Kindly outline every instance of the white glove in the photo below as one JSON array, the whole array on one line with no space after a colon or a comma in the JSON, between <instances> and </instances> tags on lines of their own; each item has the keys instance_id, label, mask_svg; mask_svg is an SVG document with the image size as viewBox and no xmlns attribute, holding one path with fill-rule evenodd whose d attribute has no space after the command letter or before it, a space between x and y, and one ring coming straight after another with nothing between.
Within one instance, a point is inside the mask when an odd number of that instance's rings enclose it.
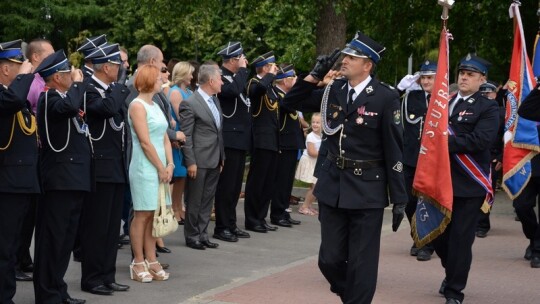
<instances>
[{"instance_id":1,"label":"white glove","mask_svg":"<svg viewBox=\"0 0 540 304\"><path fill-rule=\"evenodd\" d=\"M403 77L397 86L398 89L402 91L403 91L409 88L414 84L418 82L416 81L420 78L420 74L418 72L413 75L407 75Z\"/></svg>"}]
</instances>

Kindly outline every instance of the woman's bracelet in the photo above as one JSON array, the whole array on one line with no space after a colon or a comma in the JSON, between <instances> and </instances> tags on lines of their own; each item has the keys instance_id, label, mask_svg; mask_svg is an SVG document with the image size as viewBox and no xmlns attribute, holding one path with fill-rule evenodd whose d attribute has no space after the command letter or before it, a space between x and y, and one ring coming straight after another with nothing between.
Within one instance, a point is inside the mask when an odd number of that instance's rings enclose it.
<instances>
[{"instance_id":1,"label":"woman's bracelet","mask_svg":"<svg viewBox=\"0 0 540 304\"><path fill-rule=\"evenodd\" d=\"M173 163L169 163L168 162L167 167L170 166L172 166L173 170L175 169L175 164Z\"/></svg>"}]
</instances>

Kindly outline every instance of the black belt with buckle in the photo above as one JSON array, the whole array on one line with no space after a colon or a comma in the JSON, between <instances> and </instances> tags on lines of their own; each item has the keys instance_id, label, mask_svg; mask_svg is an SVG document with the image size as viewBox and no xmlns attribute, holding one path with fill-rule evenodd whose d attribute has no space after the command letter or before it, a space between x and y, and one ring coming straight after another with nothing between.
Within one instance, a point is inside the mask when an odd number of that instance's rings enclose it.
<instances>
[{"instance_id":1,"label":"black belt with buckle","mask_svg":"<svg viewBox=\"0 0 540 304\"><path fill-rule=\"evenodd\" d=\"M379 159L373 160L354 160L339 156L334 155L330 153L327 155L327 159L335 163L338 168L343 169L347 168L354 169L364 169L375 168L384 166L384 161Z\"/></svg>"}]
</instances>

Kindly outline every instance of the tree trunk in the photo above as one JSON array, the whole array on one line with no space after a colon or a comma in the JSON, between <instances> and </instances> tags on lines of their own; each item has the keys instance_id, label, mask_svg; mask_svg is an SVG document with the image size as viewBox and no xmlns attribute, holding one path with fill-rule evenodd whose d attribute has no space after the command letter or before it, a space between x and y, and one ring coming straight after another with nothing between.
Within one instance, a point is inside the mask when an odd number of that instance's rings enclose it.
<instances>
[{"instance_id":1,"label":"tree trunk","mask_svg":"<svg viewBox=\"0 0 540 304\"><path fill-rule=\"evenodd\" d=\"M326 0L322 1L319 13L319 19L316 28L316 51L318 55L331 53L336 48L343 48L346 41L346 36L347 22L345 14L343 12L337 13L334 4L334 0Z\"/></svg>"}]
</instances>

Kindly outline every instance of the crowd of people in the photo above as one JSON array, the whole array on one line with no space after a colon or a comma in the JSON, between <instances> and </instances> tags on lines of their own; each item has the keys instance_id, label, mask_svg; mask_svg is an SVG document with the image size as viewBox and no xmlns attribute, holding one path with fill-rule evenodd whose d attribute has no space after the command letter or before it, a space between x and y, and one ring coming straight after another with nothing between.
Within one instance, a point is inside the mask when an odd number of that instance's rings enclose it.
<instances>
[{"instance_id":1,"label":"crowd of people","mask_svg":"<svg viewBox=\"0 0 540 304\"><path fill-rule=\"evenodd\" d=\"M221 66L211 60L201 64L173 59L167 65L158 46L143 45L137 53L137 68L129 78L128 52L117 44L108 42L104 35L87 38L78 50L85 56L82 69L72 68L63 50L55 51L49 40L37 39L28 43L25 61L20 40L0 43L0 219L2 242L0 257L0 303L13 303L17 280L34 280L35 303L86 303L70 296L64 278L72 252L81 265L81 290L102 296L128 291L130 287L115 280L117 251L120 244L131 244L133 259L129 268L131 280L144 283L169 280L168 265L159 263L157 252L170 252L163 240L152 235L154 213L163 199L170 206L183 230L186 246L196 250L217 249L220 243L210 241L209 222L215 213L214 239L230 243L251 237L250 232L262 234L302 224L291 216L289 203L295 178L309 185L304 204L298 208L302 215L318 215L321 225L319 268L343 303L370 303L376 290L383 210L392 202L393 228L395 232L406 215L411 223L418 202L412 190L424 122L434 83L437 65L427 59L416 74L405 76L396 89L378 80L373 74L386 49L359 31L343 50L319 57L311 73L299 80L292 64L278 62L273 52L262 54L249 63L240 42L231 41L220 49ZM476 55L468 55L460 61L457 87L449 102L449 120L455 133L449 137L450 154L468 153L485 172L501 170L504 112L504 89L486 79L490 63ZM474 237L487 237L490 216L479 211L486 193L458 164L451 160L454 210L450 224L439 238L421 248L412 247L410 253L425 262L436 251L446 272L440 290L448 304L462 303L472 258ZM534 208L538 196L540 169L538 156L533 159L533 179L514 203L526 237L531 240L525 256L534 268L540 268L540 230ZM245 230L240 229L236 212L249 154L249 166L245 188ZM311 113L311 132L306 136L302 113ZM35 249L33 259L29 251L35 225ZM521 115L537 115L538 101L534 108ZM536 89L529 98L540 99ZM123 236L118 237L123 219ZM251 78L248 66L256 72ZM316 199L320 209L312 207Z\"/></svg>"}]
</instances>

